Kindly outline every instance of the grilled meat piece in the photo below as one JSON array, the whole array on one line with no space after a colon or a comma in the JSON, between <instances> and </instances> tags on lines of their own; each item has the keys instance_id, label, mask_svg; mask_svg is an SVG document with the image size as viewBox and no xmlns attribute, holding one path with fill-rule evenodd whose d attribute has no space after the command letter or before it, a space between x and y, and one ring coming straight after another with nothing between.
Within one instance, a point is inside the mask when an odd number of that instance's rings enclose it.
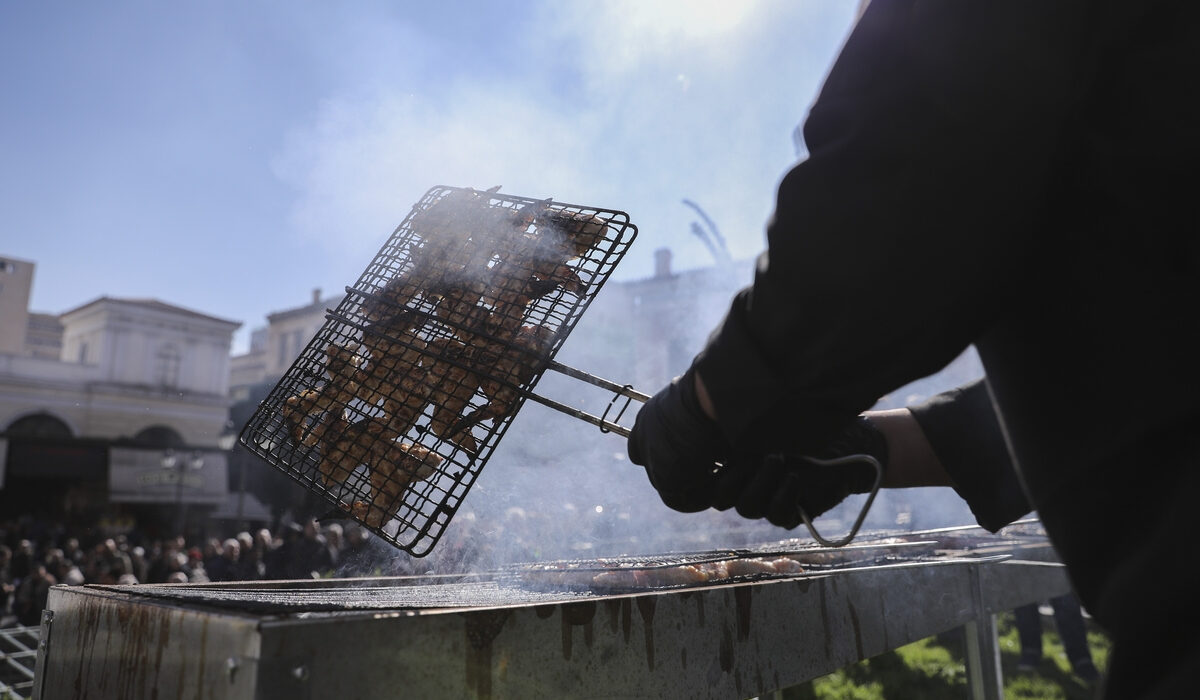
<instances>
[{"instance_id":1,"label":"grilled meat piece","mask_svg":"<svg viewBox=\"0 0 1200 700\"><path fill-rule=\"evenodd\" d=\"M469 428L462 429L457 426L462 411L468 406L476 394L481 382L480 375L469 369L472 365L472 349L462 342L451 338L443 338L429 342L429 347L432 354L424 365L426 369L425 381L430 385L429 399L435 407L430 423L430 430L441 439L458 445L471 454L478 453L478 445Z\"/></svg>"},{"instance_id":2,"label":"grilled meat piece","mask_svg":"<svg viewBox=\"0 0 1200 700\"><path fill-rule=\"evenodd\" d=\"M326 486L340 486L360 465L371 464L373 452L380 441L390 441L400 436L390 429L388 423L379 419L369 418L351 423L339 417L324 434L322 457L318 464L318 469Z\"/></svg>"},{"instance_id":3,"label":"grilled meat piece","mask_svg":"<svg viewBox=\"0 0 1200 700\"><path fill-rule=\"evenodd\" d=\"M422 446L408 443L389 442L377 449L371 463L370 481L373 489L371 501L361 519L369 526L380 528L398 512L403 502L403 494L410 484L427 479L434 474L443 461L442 457Z\"/></svg>"},{"instance_id":4,"label":"grilled meat piece","mask_svg":"<svg viewBox=\"0 0 1200 700\"><path fill-rule=\"evenodd\" d=\"M316 426L321 424L323 414L332 411L339 415L360 389L358 369L363 359L357 353L357 346L342 346L331 343L325 349L326 358L325 369L328 379L321 388L306 390L285 400L283 411L283 417L289 426L291 436L296 442L311 446L320 438L314 434Z\"/></svg>"}]
</instances>

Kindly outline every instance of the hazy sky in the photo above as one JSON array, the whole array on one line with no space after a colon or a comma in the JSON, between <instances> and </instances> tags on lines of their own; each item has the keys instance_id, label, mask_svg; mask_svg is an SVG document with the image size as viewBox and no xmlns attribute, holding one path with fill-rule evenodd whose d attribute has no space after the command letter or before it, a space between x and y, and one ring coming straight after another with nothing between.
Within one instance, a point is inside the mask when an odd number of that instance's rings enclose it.
<instances>
[{"instance_id":1,"label":"hazy sky","mask_svg":"<svg viewBox=\"0 0 1200 700\"><path fill-rule=\"evenodd\" d=\"M641 234L614 277L624 279L650 275L654 249L669 245L679 268L708 264L712 258L688 227L698 218L680 200L696 200L715 220L737 258L759 252L776 185L796 157L792 139L853 20L855 0L444 2L203 1L23 2L0 2L0 254L37 262L31 308L60 313L102 296L153 298L242 323L234 350L245 350L249 329L264 325L267 313L308 303L313 287L331 295L353 282L421 195L433 185L501 187L505 193L627 211Z\"/></svg>"}]
</instances>

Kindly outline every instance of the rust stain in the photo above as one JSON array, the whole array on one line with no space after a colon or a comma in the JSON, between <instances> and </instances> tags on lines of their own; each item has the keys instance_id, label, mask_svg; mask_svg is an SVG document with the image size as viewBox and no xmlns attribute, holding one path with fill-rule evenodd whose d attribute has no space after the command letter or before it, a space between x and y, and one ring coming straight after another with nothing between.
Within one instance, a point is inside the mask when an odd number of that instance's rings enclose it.
<instances>
[{"instance_id":1,"label":"rust stain","mask_svg":"<svg viewBox=\"0 0 1200 700\"><path fill-rule=\"evenodd\" d=\"M186 681L186 665L181 658L178 665L179 669L179 677L177 683L177 692L176 696L177 700L182 700L184 696L184 691L187 686ZM178 619L180 631L185 633L185 620L181 615ZM181 656L183 652L181 649Z\"/></svg>"},{"instance_id":2,"label":"rust stain","mask_svg":"<svg viewBox=\"0 0 1200 700\"><path fill-rule=\"evenodd\" d=\"M705 609L704 596L700 595L696 596L698 616L698 621L700 626L705 626L706 622Z\"/></svg>"},{"instance_id":3,"label":"rust stain","mask_svg":"<svg viewBox=\"0 0 1200 700\"><path fill-rule=\"evenodd\" d=\"M631 637L631 632L632 620L631 618L632 604L629 598L625 598L621 600L621 622L624 641L628 643Z\"/></svg>"},{"instance_id":4,"label":"rust stain","mask_svg":"<svg viewBox=\"0 0 1200 700\"><path fill-rule=\"evenodd\" d=\"M169 615L164 614L160 616L159 625L159 635L154 664L154 672L153 676L156 680L162 672L162 664L163 652L169 642L170 636L170 632L171 620ZM152 689L151 696L152 700L157 700L158 696L158 685L156 682Z\"/></svg>"},{"instance_id":5,"label":"rust stain","mask_svg":"<svg viewBox=\"0 0 1200 700\"><path fill-rule=\"evenodd\" d=\"M738 641L744 641L749 638L750 628L750 619L752 600L752 586L736 586L733 591L737 614L737 619Z\"/></svg>"},{"instance_id":6,"label":"rust stain","mask_svg":"<svg viewBox=\"0 0 1200 700\"><path fill-rule=\"evenodd\" d=\"M644 624L643 626L648 668L653 671L655 664L654 633L653 622L657 600L655 596L641 596L635 599Z\"/></svg>"},{"instance_id":7,"label":"rust stain","mask_svg":"<svg viewBox=\"0 0 1200 700\"><path fill-rule=\"evenodd\" d=\"M201 620L200 649L200 653L197 666L198 670L198 678L196 692L198 697L202 697L204 693L204 669L206 664L207 642L209 622L210 617L206 616Z\"/></svg>"},{"instance_id":8,"label":"rust stain","mask_svg":"<svg viewBox=\"0 0 1200 700\"><path fill-rule=\"evenodd\" d=\"M555 609L555 605L542 605L534 607L534 611L538 618L543 619L547 619L553 616Z\"/></svg>"},{"instance_id":9,"label":"rust stain","mask_svg":"<svg viewBox=\"0 0 1200 700\"><path fill-rule=\"evenodd\" d=\"M492 679L491 670L492 646L490 641L478 648L469 643L466 647L465 659L466 665L466 686L469 691L474 690L477 700L490 700L492 691Z\"/></svg>"},{"instance_id":10,"label":"rust stain","mask_svg":"<svg viewBox=\"0 0 1200 700\"><path fill-rule=\"evenodd\" d=\"M99 627L100 609L98 604L86 599L78 609L79 625L79 631L76 637L76 651L75 658L78 664L74 684L74 698L86 698L86 689L89 685L91 664L85 662L85 656L94 649L96 639ZM85 668L88 672L85 676Z\"/></svg>"}]
</instances>

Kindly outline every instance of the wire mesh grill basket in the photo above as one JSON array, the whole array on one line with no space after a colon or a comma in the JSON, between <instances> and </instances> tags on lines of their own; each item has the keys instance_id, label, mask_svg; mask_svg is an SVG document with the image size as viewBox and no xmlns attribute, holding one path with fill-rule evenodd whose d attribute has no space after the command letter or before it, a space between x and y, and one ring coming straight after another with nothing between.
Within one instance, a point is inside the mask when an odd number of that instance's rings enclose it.
<instances>
[{"instance_id":1,"label":"wire mesh grill basket","mask_svg":"<svg viewBox=\"0 0 1200 700\"><path fill-rule=\"evenodd\" d=\"M580 317L637 235L625 212L501 194L497 191L436 186L424 194L361 275L242 429L240 443L395 546L418 557L430 553L515 416Z\"/></svg>"}]
</instances>

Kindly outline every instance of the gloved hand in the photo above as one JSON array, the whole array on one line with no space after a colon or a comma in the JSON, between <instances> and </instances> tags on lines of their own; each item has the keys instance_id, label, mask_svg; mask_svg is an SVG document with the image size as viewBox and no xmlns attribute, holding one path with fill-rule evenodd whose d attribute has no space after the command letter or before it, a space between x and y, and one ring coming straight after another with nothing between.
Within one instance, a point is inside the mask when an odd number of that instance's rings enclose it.
<instances>
[{"instance_id":1,"label":"gloved hand","mask_svg":"<svg viewBox=\"0 0 1200 700\"><path fill-rule=\"evenodd\" d=\"M716 485L715 469L729 456L730 449L714 421L703 413L696 394L694 369L690 369L646 402L639 411L628 439L627 447L631 461L644 467L651 483L667 506L681 512L698 512L713 506L713 492Z\"/></svg>"},{"instance_id":2,"label":"gloved hand","mask_svg":"<svg viewBox=\"0 0 1200 700\"><path fill-rule=\"evenodd\" d=\"M750 519L764 518L778 526L790 529L803 523L799 509L803 508L810 518L815 518L840 503L851 494L870 492L876 479L876 471L872 465L864 461L832 465L818 464L804 457L771 454L750 470L732 470L722 475L716 492L732 500L739 514ZM864 417L859 417L846 429L817 458L825 460L856 454L867 454L878 460L886 469L887 449L885 437Z\"/></svg>"}]
</instances>

